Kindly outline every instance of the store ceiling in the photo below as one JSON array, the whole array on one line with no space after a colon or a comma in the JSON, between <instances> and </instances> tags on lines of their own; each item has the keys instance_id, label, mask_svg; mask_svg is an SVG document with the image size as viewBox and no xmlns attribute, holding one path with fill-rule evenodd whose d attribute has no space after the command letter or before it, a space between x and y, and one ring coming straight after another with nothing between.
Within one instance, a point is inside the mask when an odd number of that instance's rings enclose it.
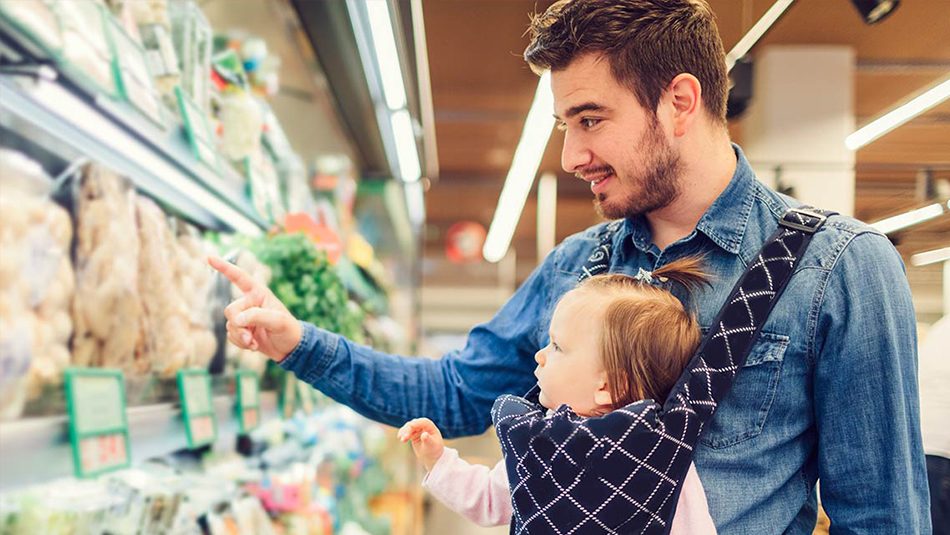
<instances>
[{"instance_id":1,"label":"store ceiling","mask_svg":"<svg viewBox=\"0 0 950 535\"><path fill-rule=\"evenodd\" d=\"M434 260L442 256L444 229L458 220L475 220L488 227L538 81L520 56L527 43L528 13L546 8L551 0L423 0L440 175L427 194L427 256ZM848 0L798 0L754 50L773 44L841 44L855 47L858 63L855 84L856 119L859 126L950 72L950 0L905 0L891 17L875 26L866 26ZM946 102L857 152L856 176L857 182L856 217L871 222L921 204L916 185L918 170L930 168L935 178L950 180L950 102ZM586 185L561 171L559 163L561 135L553 134L540 170L558 173L557 240L597 222ZM773 0L710 0L727 51L772 4ZM946 216L899 234L894 238L905 258L914 253L950 244L950 217ZM524 270L535 264L535 216L533 196L528 201L513 243ZM742 142L741 121L730 126L735 140Z\"/></svg>"}]
</instances>

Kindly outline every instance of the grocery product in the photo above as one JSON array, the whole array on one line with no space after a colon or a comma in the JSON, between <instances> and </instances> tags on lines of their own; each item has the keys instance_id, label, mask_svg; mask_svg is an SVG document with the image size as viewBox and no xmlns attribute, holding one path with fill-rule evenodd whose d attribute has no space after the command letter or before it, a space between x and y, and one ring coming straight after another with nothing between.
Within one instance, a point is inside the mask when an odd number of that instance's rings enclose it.
<instances>
[{"instance_id":1,"label":"grocery product","mask_svg":"<svg viewBox=\"0 0 950 535\"><path fill-rule=\"evenodd\" d=\"M85 168L76 197L77 225L76 258L76 295L73 306L73 319L75 326L73 342L73 357L76 365L120 368L133 376L146 374L150 366L136 351L141 336L142 304L139 295L139 234L136 230L135 195L121 178L114 173L98 165L90 165Z\"/></svg>"},{"instance_id":2,"label":"grocery product","mask_svg":"<svg viewBox=\"0 0 950 535\"><path fill-rule=\"evenodd\" d=\"M69 313L75 285L72 265L69 254L73 228L69 213L48 198L52 182L39 165L18 152L0 149L0 235L0 322L0 419L13 418L19 415L30 390L34 396L43 385L60 383L63 369L71 362L67 345L72 334L72 322Z\"/></svg>"}]
</instances>

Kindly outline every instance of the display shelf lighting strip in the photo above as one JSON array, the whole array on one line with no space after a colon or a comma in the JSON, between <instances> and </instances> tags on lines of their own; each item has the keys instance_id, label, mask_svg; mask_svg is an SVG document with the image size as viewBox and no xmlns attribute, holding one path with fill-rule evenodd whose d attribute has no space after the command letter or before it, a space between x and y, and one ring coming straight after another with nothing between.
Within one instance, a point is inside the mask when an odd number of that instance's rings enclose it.
<instances>
[{"instance_id":1,"label":"display shelf lighting strip","mask_svg":"<svg viewBox=\"0 0 950 535\"><path fill-rule=\"evenodd\" d=\"M369 84L380 86L370 91L377 103L377 120L389 160L394 166L393 172L404 182L415 182L421 179L421 168L415 132L409 112L405 84L388 1L384 0L369 0L365 1L347 0L347 7L357 40L358 49ZM413 214L417 219L419 214Z\"/></svg>"},{"instance_id":2,"label":"display shelf lighting strip","mask_svg":"<svg viewBox=\"0 0 950 535\"><path fill-rule=\"evenodd\" d=\"M36 123L51 136L61 138L94 160L129 178L145 191L175 206L180 203L192 206L192 215L202 219L199 212L205 212L239 232L252 236L262 233L261 227L200 185L184 176L183 172L142 144L80 99L55 82L39 79L28 88L21 90L12 82L3 83L3 108L28 121Z\"/></svg>"}]
</instances>

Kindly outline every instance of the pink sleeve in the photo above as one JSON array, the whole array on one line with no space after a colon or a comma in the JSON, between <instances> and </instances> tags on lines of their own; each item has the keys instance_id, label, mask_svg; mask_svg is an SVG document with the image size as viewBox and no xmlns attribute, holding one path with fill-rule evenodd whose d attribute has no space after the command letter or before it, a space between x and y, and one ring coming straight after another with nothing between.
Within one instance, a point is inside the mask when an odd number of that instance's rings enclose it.
<instances>
[{"instance_id":1,"label":"pink sleeve","mask_svg":"<svg viewBox=\"0 0 950 535\"><path fill-rule=\"evenodd\" d=\"M510 522L512 511L511 499L504 460L490 468L480 465L473 465L459 458L457 450L446 447L442 455L433 468L424 478L422 484L432 495L449 508L481 526L491 526L504 525Z\"/></svg>"},{"instance_id":2,"label":"pink sleeve","mask_svg":"<svg viewBox=\"0 0 950 535\"><path fill-rule=\"evenodd\" d=\"M710 514L704 490L694 465L691 464L681 491L672 523L670 535L716 535L716 529Z\"/></svg>"}]
</instances>

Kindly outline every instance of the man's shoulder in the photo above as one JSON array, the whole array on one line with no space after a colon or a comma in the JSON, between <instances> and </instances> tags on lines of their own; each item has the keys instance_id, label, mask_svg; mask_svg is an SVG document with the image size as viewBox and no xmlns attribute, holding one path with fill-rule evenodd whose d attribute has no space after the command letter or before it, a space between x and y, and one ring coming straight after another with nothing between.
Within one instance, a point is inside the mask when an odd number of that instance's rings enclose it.
<instances>
[{"instance_id":1,"label":"man's shoulder","mask_svg":"<svg viewBox=\"0 0 950 535\"><path fill-rule=\"evenodd\" d=\"M861 257L875 257L896 254L896 250L885 235L873 227L851 216L837 214L828 217L822 228L814 237L802 265L830 269L835 265L842 254L857 255ZM761 225L769 232L777 228L779 220L788 208L802 208L805 204L795 198L774 191L760 184L755 194L759 205L758 215ZM833 207L818 206L814 208L833 210Z\"/></svg>"}]
</instances>

